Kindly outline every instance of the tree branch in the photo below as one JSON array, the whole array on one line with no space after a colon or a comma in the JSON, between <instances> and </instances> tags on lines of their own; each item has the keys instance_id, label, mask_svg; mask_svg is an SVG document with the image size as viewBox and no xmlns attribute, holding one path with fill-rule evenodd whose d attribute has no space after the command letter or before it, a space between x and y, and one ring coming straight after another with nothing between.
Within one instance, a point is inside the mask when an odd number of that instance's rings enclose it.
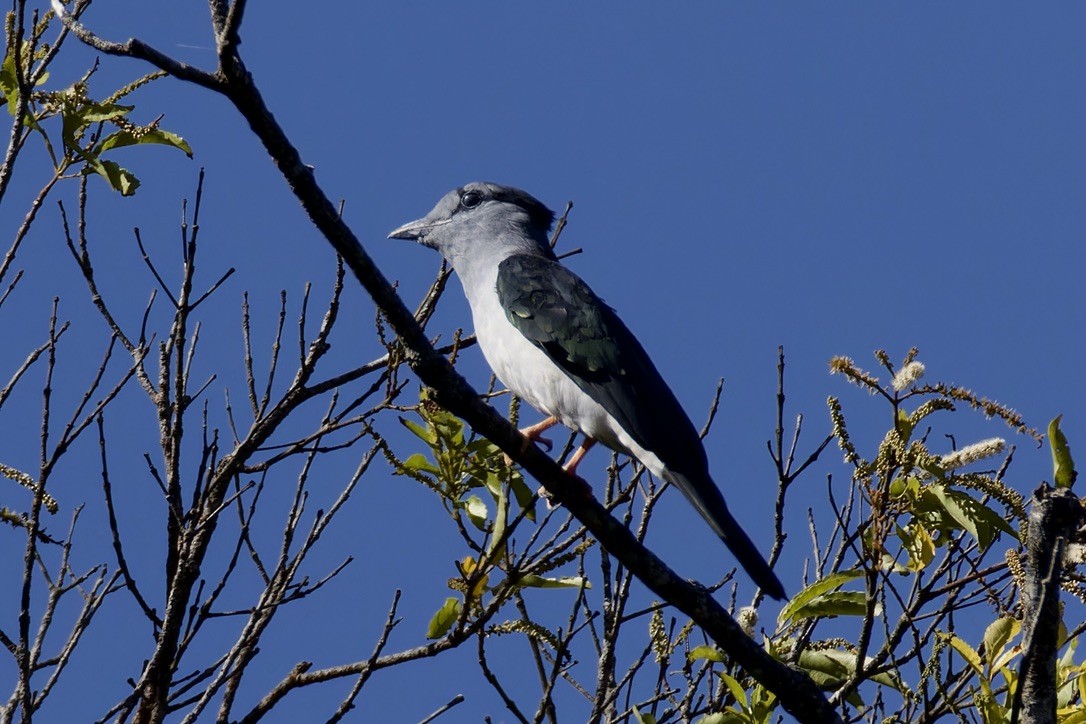
<instances>
[{"instance_id":1,"label":"tree branch","mask_svg":"<svg viewBox=\"0 0 1086 724\"><path fill-rule=\"evenodd\" d=\"M380 309L406 348L405 359L423 383L434 389L436 401L486 437L530 473L593 534L600 543L650 589L690 617L743 668L777 695L785 709L801 721L840 721L838 715L809 677L780 663L749 638L705 587L683 580L618 521L579 482L535 446L524 446L522 437L508 421L491 408L442 355L433 348L419 324L344 221L270 111L237 52L237 44L220 44L220 69L214 76L173 60L135 38L122 44L103 41L71 18L59 1L54 0L54 10L81 40L104 53L142 59L177 77L222 93L234 104L265 148L312 221ZM313 678L299 671L298 678Z\"/></svg>"},{"instance_id":2,"label":"tree branch","mask_svg":"<svg viewBox=\"0 0 1086 724\"><path fill-rule=\"evenodd\" d=\"M1059 593L1065 547L1086 519L1086 512L1077 497L1068 488L1054 489L1044 484L1034 492L1026 540L1026 579L1021 588L1023 611L1023 659L1019 678L1020 686L1016 688L1011 716L1011 722L1023 721L1032 723L1055 722L1057 706L1056 668L1059 630L1061 621Z\"/></svg>"}]
</instances>

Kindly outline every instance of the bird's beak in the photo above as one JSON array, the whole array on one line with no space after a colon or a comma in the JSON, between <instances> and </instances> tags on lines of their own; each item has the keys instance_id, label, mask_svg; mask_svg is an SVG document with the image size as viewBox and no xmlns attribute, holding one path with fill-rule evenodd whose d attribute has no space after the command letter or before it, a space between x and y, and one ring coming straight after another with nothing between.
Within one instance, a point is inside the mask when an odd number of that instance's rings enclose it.
<instances>
[{"instance_id":1,"label":"bird's beak","mask_svg":"<svg viewBox=\"0 0 1086 724\"><path fill-rule=\"evenodd\" d=\"M387 237L391 239L400 239L415 240L421 244L432 248L436 248L432 242L427 240L427 236L436 228L449 223L451 219L443 219L433 220L428 216L403 225L392 231Z\"/></svg>"},{"instance_id":2,"label":"bird's beak","mask_svg":"<svg viewBox=\"0 0 1086 724\"><path fill-rule=\"evenodd\" d=\"M420 240L426 229L431 225L424 219L419 219L400 226L388 234L388 238L393 239Z\"/></svg>"}]
</instances>

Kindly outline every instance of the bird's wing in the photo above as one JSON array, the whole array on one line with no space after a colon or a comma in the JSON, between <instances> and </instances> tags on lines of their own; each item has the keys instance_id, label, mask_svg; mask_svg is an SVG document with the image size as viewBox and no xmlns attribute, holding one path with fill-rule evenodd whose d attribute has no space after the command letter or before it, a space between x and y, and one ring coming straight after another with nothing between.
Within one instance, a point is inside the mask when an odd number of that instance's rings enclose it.
<instances>
[{"instance_id":1,"label":"bird's wing","mask_svg":"<svg viewBox=\"0 0 1086 724\"><path fill-rule=\"evenodd\" d=\"M500 262L497 281L498 298L511 324L545 353L586 393L604 408L642 448L655 454L667 466L663 477L675 484L701 513L760 587L777 600L785 597L783 586L728 509L721 492L710 476L705 452L694 426L636 338L614 312L581 279L556 261L529 255L514 255Z\"/></svg>"},{"instance_id":2,"label":"bird's wing","mask_svg":"<svg viewBox=\"0 0 1086 724\"><path fill-rule=\"evenodd\" d=\"M670 468L697 476L707 471L705 453L692 423L636 338L614 312L578 276L557 262L532 255L513 255L500 262L497 281L499 300L511 324L559 365L578 386L607 410L639 445L655 454Z\"/></svg>"}]
</instances>

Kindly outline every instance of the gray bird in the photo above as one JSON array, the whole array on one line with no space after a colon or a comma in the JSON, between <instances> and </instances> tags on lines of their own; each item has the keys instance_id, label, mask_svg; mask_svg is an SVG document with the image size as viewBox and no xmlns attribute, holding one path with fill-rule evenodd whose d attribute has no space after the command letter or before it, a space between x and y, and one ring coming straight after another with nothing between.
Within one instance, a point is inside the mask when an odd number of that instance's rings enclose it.
<instances>
[{"instance_id":1,"label":"gray bird","mask_svg":"<svg viewBox=\"0 0 1086 724\"><path fill-rule=\"evenodd\" d=\"M560 422L585 437L565 468L571 475L595 441L638 459L652 474L677 486L725 543L757 585L776 600L786 596L781 583L730 512L709 472L706 454L695 427L635 336L612 310L579 277L560 263L547 241L555 214L533 196L515 188L476 182L447 193L426 216L395 229L388 238L411 239L440 252L457 272L471 308L478 342L491 368L509 389L547 416L545 420L521 431L528 440L546 442L541 433Z\"/></svg>"}]
</instances>

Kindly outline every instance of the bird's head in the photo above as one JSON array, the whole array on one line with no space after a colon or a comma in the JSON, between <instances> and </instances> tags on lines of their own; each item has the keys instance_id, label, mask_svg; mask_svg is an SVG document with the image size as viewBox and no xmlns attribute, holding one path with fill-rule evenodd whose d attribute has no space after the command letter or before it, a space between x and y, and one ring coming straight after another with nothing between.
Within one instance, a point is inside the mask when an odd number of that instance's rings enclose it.
<instances>
[{"instance_id":1,"label":"bird's head","mask_svg":"<svg viewBox=\"0 0 1086 724\"><path fill-rule=\"evenodd\" d=\"M488 260L494 263L514 253L540 254L554 258L548 242L548 234L554 219L554 213L530 194L518 189L485 182L473 182L446 194L426 216L401 226L390 233L388 238L411 239L439 251L458 269L477 260Z\"/></svg>"}]
</instances>

